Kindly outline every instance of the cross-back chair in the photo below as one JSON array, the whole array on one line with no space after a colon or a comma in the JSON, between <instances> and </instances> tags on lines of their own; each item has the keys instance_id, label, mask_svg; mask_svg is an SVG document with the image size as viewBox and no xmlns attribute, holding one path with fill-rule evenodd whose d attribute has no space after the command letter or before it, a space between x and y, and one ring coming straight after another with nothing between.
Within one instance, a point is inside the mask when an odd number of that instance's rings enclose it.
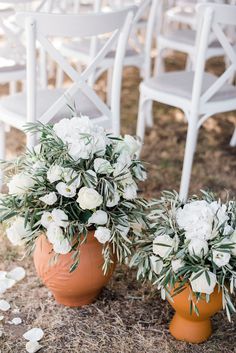
<instances>
[{"instance_id":1,"label":"cross-back chair","mask_svg":"<svg viewBox=\"0 0 236 353\"><path fill-rule=\"evenodd\" d=\"M183 168L180 189L180 195L183 200L187 197L189 188L193 160L196 147L199 129L207 119L215 114L236 110L236 87L228 83L233 74L236 70L236 52L225 32L227 26L236 26L236 7L227 5L203 4L198 6L198 13L200 17L200 24L198 29L196 49L196 60L195 71L182 71L165 73L152 77L148 77L140 84L140 96L139 111L137 129L137 134L142 140L144 139L145 127L147 120L147 107L154 101L174 106L184 111L188 126ZM229 63L223 74L218 77L205 71L206 54L208 49L208 43L213 32L229 59ZM231 141L231 145L236 144L235 134Z\"/></svg>"},{"instance_id":2,"label":"cross-back chair","mask_svg":"<svg viewBox=\"0 0 236 353\"><path fill-rule=\"evenodd\" d=\"M70 15L35 13L19 13L17 16L17 23L26 28L27 48L27 85L26 93L18 93L0 101L0 141L1 139L0 159L4 159L4 148L5 144L4 123L22 130L27 122L34 122L38 120L45 123L57 121L61 118L70 117L71 113L67 106L69 96L74 101L79 114L87 115L94 119L94 121L101 124L115 134L119 135L120 131L120 95L123 60L130 29L135 8L134 7L123 10L109 13L104 13L77 15ZM105 34L103 33L112 33L107 41L88 65L82 73L78 73L52 44L52 38L57 37L91 37ZM47 53L52 58L57 62L73 83L66 89L62 89L48 88L39 90L37 86L37 58L36 43L39 43ZM114 66L111 107L108 107L88 83L89 77L114 45L116 45L116 54ZM30 148L36 144L36 136L27 134L27 146Z\"/></svg>"}]
</instances>

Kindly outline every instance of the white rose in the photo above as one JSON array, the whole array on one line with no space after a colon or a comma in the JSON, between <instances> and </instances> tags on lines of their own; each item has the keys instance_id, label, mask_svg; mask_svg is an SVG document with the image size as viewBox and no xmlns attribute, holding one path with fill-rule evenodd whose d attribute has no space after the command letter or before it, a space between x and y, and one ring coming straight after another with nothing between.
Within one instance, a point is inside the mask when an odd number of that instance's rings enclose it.
<instances>
[{"instance_id":1,"label":"white rose","mask_svg":"<svg viewBox=\"0 0 236 353\"><path fill-rule=\"evenodd\" d=\"M57 199L57 196L55 192L50 192L50 193L45 195L45 196L39 198L39 200L43 202L48 205L54 205L52 204L56 203Z\"/></svg>"},{"instance_id":2,"label":"white rose","mask_svg":"<svg viewBox=\"0 0 236 353\"><path fill-rule=\"evenodd\" d=\"M111 174L113 171L113 169L109 161L106 160L102 158L96 158L94 161L94 169L96 173L103 174L108 175L106 174Z\"/></svg>"},{"instance_id":3,"label":"white rose","mask_svg":"<svg viewBox=\"0 0 236 353\"><path fill-rule=\"evenodd\" d=\"M235 257L236 255L236 229L231 236L230 239L234 245L234 248L232 249L232 253Z\"/></svg>"},{"instance_id":4,"label":"white rose","mask_svg":"<svg viewBox=\"0 0 236 353\"><path fill-rule=\"evenodd\" d=\"M152 271L156 273L157 275L160 274L163 268L163 261L158 258L157 256L153 255L149 257Z\"/></svg>"},{"instance_id":5,"label":"white rose","mask_svg":"<svg viewBox=\"0 0 236 353\"><path fill-rule=\"evenodd\" d=\"M88 219L88 223L90 224L90 223L92 224L103 225L107 223L108 219L107 213L105 211L99 210L95 212L94 212L92 216Z\"/></svg>"},{"instance_id":6,"label":"white rose","mask_svg":"<svg viewBox=\"0 0 236 353\"><path fill-rule=\"evenodd\" d=\"M136 183L131 183L133 184L128 185L124 188L123 195L124 199L128 200L132 200L136 198L137 198L137 188L138 190Z\"/></svg>"},{"instance_id":7,"label":"white rose","mask_svg":"<svg viewBox=\"0 0 236 353\"><path fill-rule=\"evenodd\" d=\"M67 238L63 239L62 241L56 242L53 244L53 249L55 253L64 255L69 253L70 252L72 248Z\"/></svg>"},{"instance_id":8,"label":"white rose","mask_svg":"<svg viewBox=\"0 0 236 353\"><path fill-rule=\"evenodd\" d=\"M208 245L207 241L201 239L193 238L190 242L188 246L188 249L190 256L197 256L201 258L202 258L206 255L207 255L209 248L208 250Z\"/></svg>"},{"instance_id":9,"label":"white rose","mask_svg":"<svg viewBox=\"0 0 236 353\"><path fill-rule=\"evenodd\" d=\"M57 181L61 180L63 171L63 168L59 165L52 165L49 169L47 173L47 178L51 184L52 183L53 183Z\"/></svg>"},{"instance_id":10,"label":"white rose","mask_svg":"<svg viewBox=\"0 0 236 353\"><path fill-rule=\"evenodd\" d=\"M6 231L7 236L11 243L16 246L18 245L22 245L24 241L25 238L29 237L30 233L30 228L27 224L25 228L25 219L22 217L17 217L13 223L11 225Z\"/></svg>"},{"instance_id":11,"label":"white rose","mask_svg":"<svg viewBox=\"0 0 236 353\"><path fill-rule=\"evenodd\" d=\"M48 239L50 243L55 244L59 242L63 242L62 241L64 238L65 240L63 230L55 224L53 222L51 225L50 224L46 233Z\"/></svg>"},{"instance_id":12,"label":"white rose","mask_svg":"<svg viewBox=\"0 0 236 353\"><path fill-rule=\"evenodd\" d=\"M118 205L119 201L120 201L120 197L118 193L119 192L115 192L107 201L106 206L110 208L112 207L116 207L114 206Z\"/></svg>"},{"instance_id":13,"label":"white rose","mask_svg":"<svg viewBox=\"0 0 236 353\"><path fill-rule=\"evenodd\" d=\"M197 273L192 273L191 278L190 276L190 281L193 292L201 293L210 295L213 292L216 285L216 275L213 273L209 271L206 271L210 279L210 285L207 280L206 273L204 272L199 276L196 279L195 277L199 274Z\"/></svg>"},{"instance_id":14,"label":"white rose","mask_svg":"<svg viewBox=\"0 0 236 353\"><path fill-rule=\"evenodd\" d=\"M153 242L153 252L155 255L159 255L160 257L165 258L170 254L175 244L175 240L170 237L169 235L159 235L161 236L156 236L156 237Z\"/></svg>"},{"instance_id":15,"label":"white rose","mask_svg":"<svg viewBox=\"0 0 236 353\"><path fill-rule=\"evenodd\" d=\"M104 227L98 227L95 232L94 235L100 243L104 244L110 240L111 234L110 230L108 228Z\"/></svg>"},{"instance_id":16,"label":"white rose","mask_svg":"<svg viewBox=\"0 0 236 353\"><path fill-rule=\"evenodd\" d=\"M22 173L14 175L8 184L9 192L9 194L23 195L27 193L27 191L35 185L35 181L28 175L24 173Z\"/></svg>"},{"instance_id":17,"label":"white rose","mask_svg":"<svg viewBox=\"0 0 236 353\"><path fill-rule=\"evenodd\" d=\"M229 220L229 216L227 214L227 209L226 205L222 205L216 201L213 202L209 204L211 205L209 205L218 221L218 225L220 226L221 225Z\"/></svg>"},{"instance_id":18,"label":"white rose","mask_svg":"<svg viewBox=\"0 0 236 353\"><path fill-rule=\"evenodd\" d=\"M84 187L79 190L78 197L77 201L82 209L85 210L87 209L90 210L94 209L98 207L102 204L103 200L103 198L95 189L86 187Z\"/></svg>"},{"instance_id":19,"label":"white rose","mask_svg":"<svg viewBox=\"0 0 236 353\"><path fill-rule=\"evenodd\" d=\"M173 272L176 273L183 267L185 266L185 264L184 260L180 259L173 259L171 262Z\"/></svg>"},{"instance_id":20,"label":"white rose","mask_svg":"<svg viewBox=\"0 0 236 353\"><path fill-rule=\"evenodd\" d=\"M206 240L211 239L216 235L212 232L214 216L214 213L207 202L203 200L199 201L194 201L185 205L184 205L183 209L179 208L176 213L176 218L178 225L186 231L185 235L187 239L196 238Z\"/></svg>"},{"instance_id":21,"label":"white rose","mask_svg":"<svg viewBox=\"0 0 236 353\"><path fill-rule=\"evenodd\" d=\"M76 187L73 185L67 185L67 184L63 182L59 182L56 186L56 188L59 194L67 198L73 198L76 194Z\"/></svg>"},{"instance_id":22,"label":"white rose","mask_svg":"<svg viewBox=\"0 0 236 353\"><path fill-rule=\"evenodd\" d=\"M141 181L145 181L147 178L147 174L145 170L139 165L138 165L134 167L133 166L133 171L136 178Z\"/></svg>"}]
</instances>

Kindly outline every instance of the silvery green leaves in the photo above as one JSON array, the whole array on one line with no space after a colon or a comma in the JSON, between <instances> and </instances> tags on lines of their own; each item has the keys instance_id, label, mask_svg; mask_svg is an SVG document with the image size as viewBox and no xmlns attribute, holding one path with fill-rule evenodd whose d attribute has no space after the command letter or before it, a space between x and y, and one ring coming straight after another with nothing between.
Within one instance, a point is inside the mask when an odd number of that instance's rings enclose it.
<instances>
[{"instance_id":1,"label":"silvery green leaves","mask_svg":"<svg viewBox=\"0 0 236 353\"><path fill-rule=\"evenodd\" d=\"M14 162L4 164L6 169L11 171L8 182L9 194L0 198L0 221L5 223L8 238L15 245L26 245L27 253L31 252L40 233L44 232L57 255L72 252L74 264L71 269L74 270L79 263L79 251L74 251L82 242L86 241L86 237L88 229L94 229L97 240L103 245L104 267L106 273L111 262L111 251L115 253L119 262L126 262L132 252L134 235L142 233L142 228L147 223L146 216L148 203L137 196L138 183L145 180L146 174L144 166L137 158L140 147L140 142L131 136L127 135L123 138L109 135L103 128L93 124L89 117L75 117L71 119L64 119L55 125L29 124L27 130L40 135L39 144L32 150L27 152L19 159Z\"/></svg>"},{"instance_id":2,"label":"silvery green leaves","mask_svg":"<svg viewBox=\"0 0 236 353\"><path fill-rule=\"evenodd\" d=\"M181 202L176 192L164 192L159 200L153 200L150 204L152 208L148 217L150 226L145 238L136 237L137 250L131 261L131 265L137 267L137 275L139 279L149 279L168 296L174 288L174 295L182 290L185 284L189 284L198 299L203 295L208 301L212 292L218 288L223 291L223 304L229 319L231 312L235 311L231 298L236 286L236 202L227 198L224 202L218 199L211 193L203 192L202 198L192 197L185 203ZM197 312L197 307L192 304L192 308Z\"/></svg>"}]
</instances>

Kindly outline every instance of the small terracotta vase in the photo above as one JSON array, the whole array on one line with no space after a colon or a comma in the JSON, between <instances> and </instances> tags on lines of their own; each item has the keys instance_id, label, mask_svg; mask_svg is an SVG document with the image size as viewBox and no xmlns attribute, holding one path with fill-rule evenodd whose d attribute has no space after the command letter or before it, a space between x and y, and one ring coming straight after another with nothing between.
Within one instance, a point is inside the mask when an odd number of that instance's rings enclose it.
<instances>
[{"instance_id":1,"label":"small terracotta vase","mask_svg":"<svg viewBox=\"0 0 236 353\"><path fill-rule=\"evenodd\" d=\"M71 273L68 271L73 263L72 254L60 255L55 263L51 264L50 261L55 254L51 245L43 233L36 242L36 247L34 253L34 262L36 269L38 275L46 286L52 293L57 302L66 306L74 307L78 307L92 303L101 291L103 287L107 284L113 273L116 266L115 255L113 259L114 263L111 267L109 273L106 275L103 274L102 267L104 259L102 253L102 244L98 242L94 235L94 231L88 232L87 241L80 246L80 261L76 270Z\"/></svg>"},{"instance_id":2,"label":"small terracotta vase","mask_svg":"<svg viewBox=\"0 0 236 353\"><path fill-rule=\"evenodd\" d=\"M173 302L168 299L169 302L176 312L169 326L170 332L177 340L185 341L191 343L200 343L205 341L211 336L212 332L212 327L210 317L212 316L222 309L222 291L218 292L218 287L216 287L214 291L210 296L210 301L207 303L204 298L200 299L197 303L196 298L189 285L186 285L186 288L182 292L178 294L173 297ZM190 302L189 298L190 294L193 299L194 303L196 304L199 311L199 317L192 309L192 315L190 312Z\"/></svg>"}]
</instances>

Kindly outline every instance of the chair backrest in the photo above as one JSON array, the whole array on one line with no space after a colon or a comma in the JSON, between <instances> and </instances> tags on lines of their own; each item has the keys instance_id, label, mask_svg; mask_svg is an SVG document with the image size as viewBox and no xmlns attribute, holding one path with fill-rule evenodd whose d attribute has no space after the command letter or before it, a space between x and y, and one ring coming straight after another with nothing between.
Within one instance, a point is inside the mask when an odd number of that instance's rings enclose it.
<instances>
[{"instance_id":1,"label":"chair backrest","mask_svg":"<svg viewBox=\"0 0 236 353\"><path fill-rule=\"evenodd\" d=\"M162 23L163 17L163 7L166 5L165 0L151 0L149 14L147 22L147 26L145 42L145 47L144 51L145 51L144 73L144 79L148 79L151 75L152 61L151 53L153 45L153 40L156 36L157 39L159 34L162 27L163 21Z\"/></svg>"},{"instance_id":2,"label":"chair backrest","mask_svg":"<svg viewBox=\"0 0 236 353\"><path fill-rule=\"evenodd\" d=\"M120 134L120 96L122 75L123 61L130 29L135 10L135 6L130 8L110 13L97 13L78 15L45 14L41 13L19 13L17 16L17 22L23 26L26 26L27 42L27 121L36 121L37 98L36 85L36 60L37 56L36 49L36 42L38 42L51 57L56 62L72 81L73 83L66 91L39 119L42 123L48 123L62 109L68 104L66 96L74 96L79 90L86 95L106 119L110 121L113 133ZM60 53L58 49L52 44L51 40L53 37L86 38L111 33L106 42L82 73L77 72ZM101 63L104 58L115 44L117 49L114 64L112 90L111 108L109 108L89 85L87 81L90 75Z\"/></svg>"},{"instance_id":3,"label":"chair backrest","mask_svg":"<svg viewBox=\"0 0 236 353\"><path fill-rule=\"evenodd\" d=\"M100 11L101 6L102 4L102 0L95 0L90 3L85 3L81 0L46 0L45 9L47 12L54 13L59 13L66 14L73 13L75 14L84 11Z\"/></svg>"},{"instance_id":4,"label":"chair backrest","mask_svg":"<svg viewBox=\"0 0 236 353\"><path fill-rule=\"evenodd\" d=\"M202 4L198 5L197 9L199 20L196 48L196 53L195 74L193 86L192 101L192 107L193 111L198 110L199 104L203 104L208 102L222 87L226 83L228 82L236 70L236 53L230 39L227 35L227 27L230 26L236 27L236 7L231 5L225 5L211 4ZM206 91L202 93L203 79L205 70L206 56L207 49L213 35L218 40L225 52L225 57L229 58L229 64L225 70L211 86Z\"/></svg>"}]
</instances>

